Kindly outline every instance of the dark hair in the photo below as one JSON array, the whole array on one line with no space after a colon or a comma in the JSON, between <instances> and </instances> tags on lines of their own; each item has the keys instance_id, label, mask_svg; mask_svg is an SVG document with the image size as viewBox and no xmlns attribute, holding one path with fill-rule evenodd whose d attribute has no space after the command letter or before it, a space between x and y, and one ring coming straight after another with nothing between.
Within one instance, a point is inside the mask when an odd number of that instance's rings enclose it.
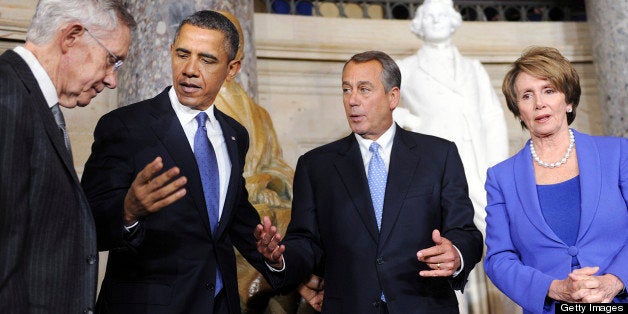
<instances>
[{"instance_id":1,"label":"dark hair","mask_svg":"<svg viewBox=\"0 0 628 314\"><path fill-rule=\"evenodd\" d=\"M231 21L223 15L217 12L208 10L204 10L202 11L198 11L183 20L177 29L174 39L176 41L183 26L187 24L201 28L211 30L216 30L222 32L225 38L224 43L225 52L226 51L230 61L234 60L239 44L239 37L237 29Z\"/></svg>"},{"instance_id":2,"label":"dark hair","mask_svg":"<svg viewBox=\"0 0 628 314\"><path fill-rule=\"evenodd\" d=\"M343 73L348 63L352 62L357 63L363 63L368 62L374 60L378 61L382 66L383 70L381 79L384 89L386 93L390 91L393 87L400 87L401 83L401 73L396 63L390 56L383 52L379 51L367 51L353 55L344 65L343 68Z\"/></svg>"},{"instance_id":3,"label":"dark hair","mask_svg":"<svg viewBox=\"0 0 628 314\"><path fill-rule=\"evenodd\" d=\"M549 47L530 47L523 52L520 58L515 61L510 70L505 76L502 86L502 91L506 98L508 109L513 113L515 117L519 117L520 113L517 104L517 96L515 88L515 81L518 75L523 72L535 77L546 79L559 91L564 94L566 103L572 105L572 112L566 113L568 125L575 121L576 113L576 109L579 103L581 92L579 77L575 69L572 65L557 49ZM521 124L523 128L527 128L522 120Z\"/></svg>"}]
</instances>

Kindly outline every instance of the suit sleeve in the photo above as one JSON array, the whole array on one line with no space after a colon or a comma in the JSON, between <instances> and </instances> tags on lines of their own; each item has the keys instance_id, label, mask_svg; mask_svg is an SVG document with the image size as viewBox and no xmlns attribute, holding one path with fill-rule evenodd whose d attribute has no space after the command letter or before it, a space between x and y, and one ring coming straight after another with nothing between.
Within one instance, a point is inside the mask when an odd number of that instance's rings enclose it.
<instances>
[{"instance_id":1,"label":"suit sleeve","mask_svg":"<svg viewBox=\"0 0 628 314\"><path fill-rule=\"evenodd\" d=\"M291 220L285 237L283 242L286 246L286 250L284 256L286 260L286 277L284 285L290 287L301 283L313 273L316 272L322 275L322 271L318 270L317 267L321 267L321 262L323 255L318 228L317 210L314 198L314 194L313 183L309 174L309 167L307 158L302 156L298 159L294 180L294 188Z\"/></svg>"},{"instance_id":2,"label":"suit sleeve","mask_svg":"<svg viewBox=\"0 0 628 314\"><path fill-rule=\"evenodd\" d=\"M472 204L468 196L468 188L463 166L455 145L451 143L447 152L444 171L442 180L441 201L443 220L442 236L450 240L458 249L461 253L465 265L462 273L449 280L455 290L463 290L470 272L482 257L483 247L482 235L473 222L473 218L474 212Z\"/></svg>"},{"instance_id":3,"label":"suit sleeve","mask_svg":"<svg viewBox=\"0 0 628 314\"><path fill-rule=\"evenodd\" d=\"M239 197L235 210L234 217L229 230L229 234L233 244L247 261L262 274L273 288L278 288L277 278L271 275L269 270L264 262L263 256L258 252L255 238L253 234L256 227L261 220L257 211L248 200L249 195L246 186L246 182L243 176L243 169L241 169L239 180L240 184L237 188L239 189ZM240 164L245 165L245 157L247 153L249 140L247 132L243 131L240 135L242 145L238 147L239 151Z\"/></svg>"},{"instance_id":4,"label":"suit sleeve","mask_svg":"<svg viewBox=\"0 0 628 314\"><path fill-rule=\"evenodd\" d=\"M33 124L27 122L32 120L25 115L24 110L29 107L25 103L20 91L10 82L3 79L0 83L0 249L0 312L9 312L26 307L26 288L23 267L26 251L26 242L28 241L30 212L29 206L30 166Z\"/></svg>"},{"instance_id":5,"label":"suit sleeve","mask_svg":"<svg viewBox=\"0 0 628 314\"><path fill-rule=\"evenodd\" d=\"M487 253L485 259L485 270L488 276L494 284L510 298L525 309L532 312L539 313L543 312L545 299L551 283L554 278L540 271L528 266L523 265L518 252L510 237L509 227L511 223L507 213L507 204L493 168L489 168L485 186L487 193L487 221L486 237Z\"/></svg>"},{"instance_id":6,"label":"suit sleeve","mask_svg":"<svg viewBox=\"0 0 628 314\"><path fill-rule=\"evenodd\" d=\"M96 222L98 245L99 250L108 250L121 247L128 247L130 243L125 240L126 231L123 226L124 206L124 199L128 190L136 175L133 164L131 147L126 143L126 139L130 138L129 133L125 125L117 116L109 114L102 117L98 123L94 132L94 142L91 155L86 163L81 183L88 199ZM136 242L141 236L141 222L134 233Z\"/></svg>"}]
</instances>

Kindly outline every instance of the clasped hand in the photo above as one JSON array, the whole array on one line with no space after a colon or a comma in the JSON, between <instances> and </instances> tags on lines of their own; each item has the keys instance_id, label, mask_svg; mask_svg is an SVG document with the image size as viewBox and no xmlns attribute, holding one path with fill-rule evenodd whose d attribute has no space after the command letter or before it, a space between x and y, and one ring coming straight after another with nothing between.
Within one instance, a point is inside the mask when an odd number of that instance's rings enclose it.
<instances>
[{"instance_id":1,"label":"clasped hand","mask_svg":"<svg viewBox=\"0 0 628 314\"><path fill-rule=\"evenodd\" d=\"M461 266L461 259L458 252L451 241L441 236L439 230L434 229L432 233L432 239L436 245L419 251L417 253L418 260L427 264L432 270L424 270L419 272L419 275L425 277L448 277L453 275Z\"/></svg>"},{"instance_id":2,"label":"clasped hand","mask_svg":"<svg viewBox=\"0 0 628 314\"><path fill-rule=\"evenodd\" d=\"M572 271L565 279L552 281L547 295L554 300L563 301L570 303L609 303L624 287L620 279L614 275L610 274L606 274L599 276L594 275L598 272L599 267L585 267Z\"/></svg>"}]
</instances>

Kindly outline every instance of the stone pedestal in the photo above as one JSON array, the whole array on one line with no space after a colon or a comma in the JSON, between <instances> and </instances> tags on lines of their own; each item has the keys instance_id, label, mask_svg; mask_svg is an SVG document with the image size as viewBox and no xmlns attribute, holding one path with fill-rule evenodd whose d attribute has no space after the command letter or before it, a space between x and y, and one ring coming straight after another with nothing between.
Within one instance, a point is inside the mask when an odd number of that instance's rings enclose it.
<instances>
[{"instance_id":1,"label":"stone pedestal","mask_svg":"<svg viewBox=\"0 0 628 314\"><path fill-rule=\"evenodd\" d=\"M586 7L587 17L591 36L595 68L597 73L599 94L604 134L609 135L628 137L628 68L625 64L628 64L628 21L627 17L628 11L628 2L611 0L586 0Z\"/></svg>"},{"instance_id":2,"label":"stone pedestal","mask_svg":"<svg viewBox=\"0 0 628 314\"><path fill-rule=\"evenodd\" d=\"M252 36L253 24L253 2L246 0L215 0L211 1L191 0L157 0L153 1L129 0L127 4L130 12L136 19L138 26L134 32L128 59L120 70L118 77L118 106L124 106L145 99L154 97L167 86L172 85L171 66L169 50L178 26L183 19L196 11L203 10L223 10L231 12L237 17L242 26L245 39L245 58L238 79L249 95L256 96L256 69L254 45Z\"/></svg>"}]
</instances>

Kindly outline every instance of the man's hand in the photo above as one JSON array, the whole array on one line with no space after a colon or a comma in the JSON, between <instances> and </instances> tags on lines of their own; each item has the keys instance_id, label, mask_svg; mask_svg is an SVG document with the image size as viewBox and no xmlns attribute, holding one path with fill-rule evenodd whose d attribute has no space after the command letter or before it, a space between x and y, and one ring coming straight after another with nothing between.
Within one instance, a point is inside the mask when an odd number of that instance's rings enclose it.
<instances>
[{"instance_id":1,"label":"man's hand","mask_svg":"<svg viewBox=\"0 0 628 314\"><path fill-rule=\"evenodd\" d=\"M299 294L306 300L309 305L317 311L320 312L322 311L322 304L324 296L324 279L312 274L308 282L300 285L298 289Z\"/></svg>"},{"instance_id":2,"label":"man's hand","mask_svg":"<svg viewBox=\"0 0 628 314\"><path fill-rule=\"evenodd\" d=\"M269 263L270 266L276 269L280 269L284 268L283 253L285 250L285 246L279 244L281 237L277 232L277 228L272 223L268 216L264 216L262 220L262 224L258 224L254 232L254 238L255 236L258 251L262 254Z\"/></svg>"},{"instance_id":3,"label":"man's hand","mask_svg":"<svg viewBox=\"0 0 628 314\"><path fill-rule=\"evenodd\" d=\"M457 250L449 240L441 236L439 231L435 229L432 233L432 239L436 245L429 248L418 251L417 256L418 260L427 264L432 270L419 271L419 275L425 277L448 277L453 275L461 266L461 258Z\"/></svg>"},{"instance_id":4,"label":"man's hand","mask_svg":"<svg viewBox=\"0 0 628 314\"><path fill-rule=\"evenodd\" d=\"M155 176L163 167L163 163L161 157L157 157L142 170L138 174L132 183L126 195L124 202L124 221L125 225L131 225L139 218L158 211L162 208L171 204L183 197L187 193L183 187L187 182L187 177L182 177L176 178L180 172L179 167L174 167L156 177Z\"/></svg>"}]
</instances>

